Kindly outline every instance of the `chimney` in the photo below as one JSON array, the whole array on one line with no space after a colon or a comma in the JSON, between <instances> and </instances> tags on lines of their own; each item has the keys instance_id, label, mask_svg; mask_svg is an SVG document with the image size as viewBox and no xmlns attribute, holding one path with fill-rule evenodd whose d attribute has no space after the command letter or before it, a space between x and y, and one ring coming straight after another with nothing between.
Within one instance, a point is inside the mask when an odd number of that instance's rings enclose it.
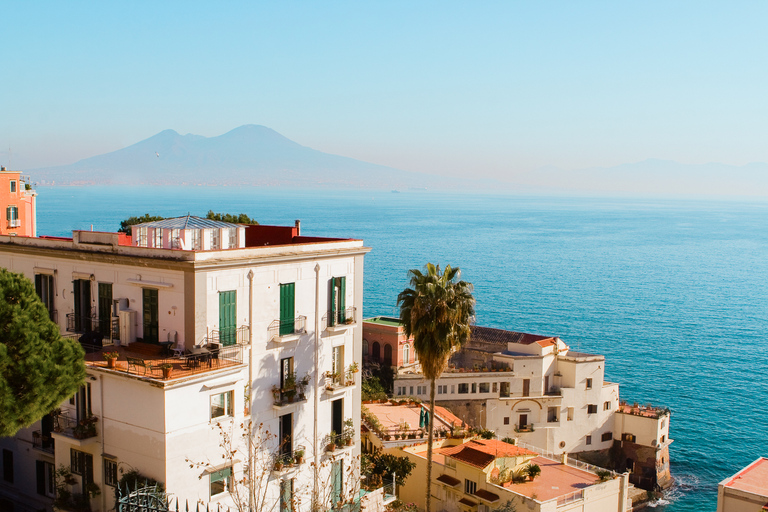
<instances>
[{"instance_id":1,"label":"chimney","mask_svg":"<svg viewBox=\"0 0 768 512\"><path fill-rule=\"evenodd\" d=\"M300 236L301 231L300 233L301 222L298 218L295 222L296 236Z\"/></svg>"}]
</instances>

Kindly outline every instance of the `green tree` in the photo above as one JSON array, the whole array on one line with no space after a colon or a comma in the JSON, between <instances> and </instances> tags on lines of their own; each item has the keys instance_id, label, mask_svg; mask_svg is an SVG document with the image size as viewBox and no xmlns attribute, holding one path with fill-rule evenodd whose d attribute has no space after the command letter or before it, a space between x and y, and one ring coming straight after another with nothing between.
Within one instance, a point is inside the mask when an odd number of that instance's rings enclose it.
<instances>
[{"instance_id":1,"label":"green tree","mask_svg":"<svg viewBox=\"0 0 768 512\"><path fill-rule=\"evenodd\" d=\"M211 210L209 210L206 216L207 219L240 224L246 224L257 225L259 224L256 220L251 218L247 215L243 213L236 215L231 214L215 213Z\"/></svg>"},{"instance_id":2,"label":"green tree","mask_svg":"<svg viewBox=\"0 0 768 512\"><path fill-rule=\"evenodd\" d=\"M128 234L131 234L131 226L138 224L163 220L165 219L165 217L157 216L151 216L147 213L142 216L138 217L133 216L121 221L119 230L117 231Z\"/></svg>"},{"instance_id":3,"label":"green tree","mask_svg":"<svg viewBox=\"0 0 768 512\"><path fill-rule=\"evenodd\" d=\"M0 437L13 435L19 430L30 425L60 405L63 400L73 395L85 380L84 352L77 340L62 338L57 325L50 320L48 311L39 298L31 281L22 275L0 268L0 412Z\"/></svg>"},{"instance_id":4,"label":"green tree","mask_svg":"<svg viewBox=\"0 0 768 512\"><path fill-rule=\"evenodd\" d=\"M401 486L405 485L406 480L416 466L416 463L411 461L408 457L400 457L390 454L382 454L378 452L371 454L363 454L362 470L368 475L369 479L375 477L377 483L386 484L391 483L393 475L395 476L397 485Z\"/></svg>"},{"instance_id":5,"label":"green tree","mask_svg":"<svg viewBox=\"0 0 768 512\"><path fill-rule=\"evenodd\" d=\"M460 269L447 265L442 274L439 266L428 263L425 268L425 274L415 268L409 271L411 289L407 288L398 295L398 304L400 308L400 319L404 327L405 335L414 339L414 346L424 375L430 382L430 407L428 437L426 486L426 512L431 511L431 479L433 447L433 426L435 402L435 381L444 371L451 353L466 342L470 335L470 322L473 318L475 301L472 295L472 285L460 279Z\"/></svg>"}]
</instances>

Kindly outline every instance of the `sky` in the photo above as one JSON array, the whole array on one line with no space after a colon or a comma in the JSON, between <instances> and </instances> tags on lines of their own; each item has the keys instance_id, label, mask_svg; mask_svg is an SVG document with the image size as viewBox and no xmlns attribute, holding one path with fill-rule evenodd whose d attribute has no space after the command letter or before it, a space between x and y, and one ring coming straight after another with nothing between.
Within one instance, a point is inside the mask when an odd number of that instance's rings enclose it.
<instances>
[{"instance_id":1,"label":"sky","mask_svg":"<svg viewBox=\"0 0 768 512\"><path fill-rule=\"evenodd\" d=\"M691 164L713 162L735 165L768 161L768 29L768 2L545 2L401 2L397 1L345 2L172 2L3 2L0 42L0 163L20 170L63 164L125 147L167 129L213 137L244 124L264 124L302 145L383 165L447 176L473 175L501 179L550 165L566 169L616 165L655 157Z\"/></svg>"}]
</instances>

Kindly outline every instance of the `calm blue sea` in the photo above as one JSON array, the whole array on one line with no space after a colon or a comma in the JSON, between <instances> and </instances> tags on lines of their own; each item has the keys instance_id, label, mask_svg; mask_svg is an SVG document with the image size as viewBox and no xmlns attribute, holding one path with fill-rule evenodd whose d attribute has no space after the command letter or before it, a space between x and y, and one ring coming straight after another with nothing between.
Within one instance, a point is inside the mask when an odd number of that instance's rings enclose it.
<instances>
[{"instance_id":1,"label":"calm blue sea","mask_svg":"<svg viewBox=\"0 0 768 512\"><path fill-rule=\"evenodd\" d=\"M768 305L768 202L498 196L433 193L190 187L176 188L143 186L134 188L84 187L39 187L38 209L39 235L70 235L71 229L116 230L122 218L146 213L169 216L216 212L246 213L265 224L291 224L301 218L303 234L357 237L373 248L365 263L365 315L396 314L396 294L407 285L406 272L428 261L458 265L475 288L478 324L561 337L575 349L607 355L607 379L621 384L622 399L667 406L673 411L670 431L672 472L677 480L668 504L657 509L669 512L715 510L717 483L768 451L767 423Z\"/></svg>"}]
</instances>

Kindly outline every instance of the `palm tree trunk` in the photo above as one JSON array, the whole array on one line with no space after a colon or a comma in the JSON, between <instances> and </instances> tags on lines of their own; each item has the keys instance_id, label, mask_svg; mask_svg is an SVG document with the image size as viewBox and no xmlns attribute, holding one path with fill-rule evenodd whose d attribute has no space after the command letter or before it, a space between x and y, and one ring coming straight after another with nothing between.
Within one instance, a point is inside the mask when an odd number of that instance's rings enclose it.
<instances>
[{"instance_id":1,"label":"palm tree trunk","mask_svg":"<svg viewBox=\"0 0 768 512\"><path fill-rule=\"evenodd\" d=\"M435 403L435 378L432 378L430 384L431 384L430 393L430 410L428 426L429 431L428 434L427 461L427 471L426 475L427 479L426 486L426 512L431 512L431 487L432 483L431 476L432 471L433 443L433 427Z\"/></svg>"}]
</instances>

